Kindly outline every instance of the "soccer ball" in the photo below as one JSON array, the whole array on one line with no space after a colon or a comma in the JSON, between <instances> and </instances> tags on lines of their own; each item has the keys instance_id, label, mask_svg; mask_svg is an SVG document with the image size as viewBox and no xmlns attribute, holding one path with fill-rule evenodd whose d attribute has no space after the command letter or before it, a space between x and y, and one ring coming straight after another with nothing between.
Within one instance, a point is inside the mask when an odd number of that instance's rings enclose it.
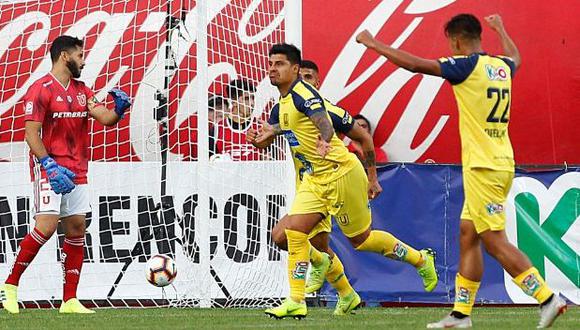
<instances>
[{"instance_id":1,"label":"soccer ball","mask_svg":"<svg viewBox=\"0 0 580 330\"><path fill-rule=\"evenodd\" d=\"M154 256L147 262L145 270L145 275L148 282L155 286L160 287L164 287L172 283L176 276L177 272L176 266L174 261L170 256L160 254Z\"/></svg>"}]
</instances>

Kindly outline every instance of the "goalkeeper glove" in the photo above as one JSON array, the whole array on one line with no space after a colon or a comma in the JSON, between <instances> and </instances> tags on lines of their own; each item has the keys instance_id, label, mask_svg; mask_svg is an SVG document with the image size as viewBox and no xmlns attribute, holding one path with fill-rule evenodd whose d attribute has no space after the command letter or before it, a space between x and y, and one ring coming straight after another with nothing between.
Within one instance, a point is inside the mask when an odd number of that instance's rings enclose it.
<instances>
[{"instance_id":1,"label":"goalkeeper glove","mask_svg":"<svg viewBox=\"0 0 580 330\"><path fill-rule=\"evenodd\" d=\"M44 158L40 159L41 164L45 170L51 186L53 190L56 194L66 194L72 191L76 187L72 180L77 176L71 171L65 167L58 165L54 159L49 156L45 156Z\"/></svg>"},{"instance_id":2,"label":"goalkeeper glove","mask_svg":"<svg viewBox=\"0 0 580 330\"><path fill-rule=\"evenodd\" d=\"M117 88L112 88L108 93L113 97L115 104L115 110L114 108L115 113L119 116L119 119L122 119L124 116L125 110L129 108L132 104L131 100L127 94L123 91Z\"/></svg>"}]
</instances>

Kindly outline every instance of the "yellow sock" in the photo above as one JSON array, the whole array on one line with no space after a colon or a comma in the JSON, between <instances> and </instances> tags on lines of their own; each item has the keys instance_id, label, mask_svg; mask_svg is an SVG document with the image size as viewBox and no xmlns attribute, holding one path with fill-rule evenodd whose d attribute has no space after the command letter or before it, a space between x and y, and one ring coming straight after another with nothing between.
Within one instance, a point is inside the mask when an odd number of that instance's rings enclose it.
<instances>
[{"instance_id":1,"label":"yellow sock","mask_svg":"<svg viewBox=\"0 0 580 330\"><path fill-rule=\"evenodd\" d=\"M319 266L322 263L323 259L323 254L311 245L309 241L310 251L310 259L311 263L315 266Z\"/></svg>"},{"instance_id":2,"label":"yellow sock","mask_svg":"<svg viewBox=\"0 0 580 330\"><path fill-rule=\"evenodd\" d=\"M286 229L285 232L287 237L288 247L288 275L290 287L290 298L297 302L301 302L304 300L305 292L305 279L309 263L309 250L310 244L308 241L308 235L297 231Z\"/></svg>"},{"instance_id":3,"label":"yellow sock","mask_svg":"<svg viewBox=\"0 0 580 330\"><path fill-rule=\"evenodd\" d=\"M531 267L531 268L527 270L513 279L514 283L520 287L526 294L534 298L541 304L545 302L553 293L535 267Z\"/></svg>"},{"instance_id":4,"label":"yellow sock","mask_svg":"<svg viewBox=\"0 0 580 330\"><path fill-rule=\"evenodd\" d=\"M327 281L337 290L339 296L343 297L353 292L354 291L347 278L344 272L344 266L336 254L332 260L331 259L331 264L327 273L326 276Z\"/></svg>"},{"instance_id":5,"label":"yellow sock","mask_svg":"<svg viewBox=\"0 0 580 330\"><path fill-rule=\"evenodd\" d=\"M474 304L476 295L480 285L480 282L475 282L465 278L459 273L457 273L455 283L455 298L453 310L461 313L466 315L470 315Z\"/></svg>"},{"instance_id":6,"label":"yellow sock","mask_svg":"<svg viewBox=\"0 0 580 330\"><path fill-rule=\"evenodd\" d=\"M391 234L387 232L376 230L372 230L368 238L360 245L355 249L362 251L369 251L379 253L387 257L398 260L404 261L416 267L422 266L423 262L422 257L419 251L407 245L395 237Z\"/></svg>"}]
</instances>

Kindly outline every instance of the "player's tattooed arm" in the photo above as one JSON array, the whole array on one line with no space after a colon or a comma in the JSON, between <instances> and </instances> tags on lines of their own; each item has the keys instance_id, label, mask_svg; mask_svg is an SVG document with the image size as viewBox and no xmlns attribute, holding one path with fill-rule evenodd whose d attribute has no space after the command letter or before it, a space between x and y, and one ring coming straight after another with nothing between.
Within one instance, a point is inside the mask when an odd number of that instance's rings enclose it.
<instances>
[{"instance_id":1,"label":"player's tattooed arm","mask_svg":"<svg viewBox=\"0 0 580 330\"><path fill-rule=\"evenodd\" d=\"M367 169L372 167L376 167L376 158L374 148L372 149L374 150L364 150L364 158L362 162L363 166Z\"/></svg>"},{"instance_id":2,"label":"player's tattooed arm","mask_svg":"<svg viewBox=\"0 0 580 330\"><path fill-rule=\"evenodd\" d=\"M309 117L310 119L318 129L320 131L320 135L323 140L327 142L331 142L330 141L335 132L333 127L327 115L326 111L314 111Z\"/></svg>"}]
</instances>

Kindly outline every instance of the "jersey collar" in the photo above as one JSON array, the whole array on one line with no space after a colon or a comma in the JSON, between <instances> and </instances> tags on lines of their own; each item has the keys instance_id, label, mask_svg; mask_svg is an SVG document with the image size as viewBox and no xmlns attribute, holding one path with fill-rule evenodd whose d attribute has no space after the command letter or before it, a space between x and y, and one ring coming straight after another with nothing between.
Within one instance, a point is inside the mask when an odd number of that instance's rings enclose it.
<instances>
[{"instance_id":1,"label":"jersey collar","mask_svg":"<svg viewBox=\"0 0 580 330\"><path fill-rule=\"evenodd\" d=\"M297 84L301 81L303 80L300 77L296 79L290 86L288 90L288 93L285 95L281 95L281 98L283 98L291 94L291 92L296 85Z\"/></svg>"}]
</instances>

